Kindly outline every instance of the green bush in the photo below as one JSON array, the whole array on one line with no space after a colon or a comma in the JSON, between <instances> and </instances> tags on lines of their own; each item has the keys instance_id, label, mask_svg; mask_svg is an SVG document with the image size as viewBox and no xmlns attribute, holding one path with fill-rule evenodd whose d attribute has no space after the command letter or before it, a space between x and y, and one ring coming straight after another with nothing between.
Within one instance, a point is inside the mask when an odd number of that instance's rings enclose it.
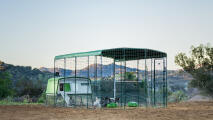
<instances>
[{"instance_id":1,"label":"green bush","mask_svg":"<svg viewBox=\"0 0 213 120\"><path fill-rule=\"evenodd\" d=\"M184 53L179 53L179 54L175 56L175 63L181 67L183 68L183 70L192 75L193 79L190 83L191 88L192 87L195 87L208 94L212 96L213 96L213 57L213 48L210 44L204 45L202 44L196 47L192 46L190 51L191 55L189 56L188 56Z\"/></svg>"},{"instance_id":2,"label":"green bush","mask_svg":"<svg viewBox=\"0 0 213 120\"><path fill-rule=\"evenodd\" d=\"M38 100L38 103L45 103L46 99L46 95L45 90L41 95Z\"/></svg>"},{"instance_id":3,"label":"green bush","mask_svg":"<svg viewBox=\"0 0 213 120\"><path fill-rule=\"evenodd\" d=\"M12 95L13 93L12 87L11 84L12 86L11 79L11 74L7 73L9 72L4 72L0 71L0 99L3 98L5 98Z\"/></svg>"},{"instance_id":4,"label":"green bush","mask_svg":"<svg viewBox=\"0 0 213 120\"><path fill-rule=\"evenodd\" d=\"M23 103L29 103L29 100L26 98L24 98Z\"/></svg>"},{"instance_id":5,"label":"green bush","mask_svg":"<svg viewBox=\"0 0 213 120\"><path fill-rule=\"evenodd\" d=\"M175 91L177 92L173 92L169 97L169 102L180 102L186 100L187 98L186 94L182 91Z\"/></svg>"}]
</instances>

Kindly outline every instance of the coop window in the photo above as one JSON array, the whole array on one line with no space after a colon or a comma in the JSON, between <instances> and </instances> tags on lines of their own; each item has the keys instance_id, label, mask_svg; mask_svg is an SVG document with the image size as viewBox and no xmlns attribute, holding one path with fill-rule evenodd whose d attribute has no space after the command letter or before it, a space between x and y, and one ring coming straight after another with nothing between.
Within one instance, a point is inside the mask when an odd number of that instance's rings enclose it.
<instances>
[{"instance_id":1,"label":"coop window","mask_svg":"<svg viewBox=\"0 0 213 120\"><path fill-rule=\"evenodd\" d=\"M88 86L90 84L88 83L81 83L81 86Z\"/></svg>"},{"instance_id":2,"label":"coop window","mask_svg":"<svg viewBox=\"0 0 213 120\"><path fill-rule=\"evenodd\" d=\"M60 91L63 91L64 87L64 84L60 84Z\"/></svg>"}]
</instances>

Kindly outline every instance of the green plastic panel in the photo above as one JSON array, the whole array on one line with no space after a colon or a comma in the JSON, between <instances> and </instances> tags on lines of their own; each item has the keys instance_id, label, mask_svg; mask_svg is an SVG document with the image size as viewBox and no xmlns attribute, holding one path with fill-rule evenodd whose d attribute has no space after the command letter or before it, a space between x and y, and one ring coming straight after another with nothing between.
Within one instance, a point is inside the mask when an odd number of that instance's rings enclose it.
<instances>
[{"instance_id":1,"label":"green plastic panel","mask_svg":"<svg viewBox=\"0 0 213 120\"><path fill-rule=\"evenodd\" d=\"M134 102L128 102L128 107L138 107L138 103Z\"/></svg>"},{"instance_id":2,"label":"green plastic panel","mask_svg":"<svg viewBox=\"0 0 213 120\"><path fill-rule=\"evenodd\" d=\"M107 103L107 108L116 108L117 106L117 104L115 103L109 103L108 105Z\"/></svg>"},{"instance_id":3,"label":"green plastic panel","mask_svg":"<svg viewBox=\"0 0 213 120\"><path fill-rule=\"evenodd\" d=\"M65 92L71 92L70 83L66 83L64 84Z\"/></svg>"},{"instance_id":4,"label":"green plastic panel","mask_svg":"<svg viewBox=\"0 0 213 120\"><path fill-rule=\"evenodd\" d=\"M54 94L54 87L55 89L55 93L57 91L58 81L58 80L62 78L60 76L59 78L55 78L55 88L54 85L54 78L52 78L48 79L47 87L46 90L46 94Z\"/></svg>"}]
</instances>

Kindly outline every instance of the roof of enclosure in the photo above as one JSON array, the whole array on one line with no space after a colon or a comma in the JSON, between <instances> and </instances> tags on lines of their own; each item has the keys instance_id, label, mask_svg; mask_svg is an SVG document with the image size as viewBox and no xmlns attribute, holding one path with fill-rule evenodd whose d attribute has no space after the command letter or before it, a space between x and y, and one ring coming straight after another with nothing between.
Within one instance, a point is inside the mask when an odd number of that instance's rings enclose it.
<instances>
[{"instance_id":1,"label":"roof of enclosure","mask_svg":"<svg viewBox=\"0 0 213 120\"><path fill-rule=\"evenodd\" d=\"M67 58L79 57L94 56L100 56L112 58L116 60L116 61L120 61L127 60L125 61L132 60L144 59L155 58L160 58L167 57L167 54L163 52L155 50L150 49L134 48L112 48L114 49L97 50L96 51L84 52L68 54L56 56L55 59L56 60Z\"/></svg>"}]
</instances>

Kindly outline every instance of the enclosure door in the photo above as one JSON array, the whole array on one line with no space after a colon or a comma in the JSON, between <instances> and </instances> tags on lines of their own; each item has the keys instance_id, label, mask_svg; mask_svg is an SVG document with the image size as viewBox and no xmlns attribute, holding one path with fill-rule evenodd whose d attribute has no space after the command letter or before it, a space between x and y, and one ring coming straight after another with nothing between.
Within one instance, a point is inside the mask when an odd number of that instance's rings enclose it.
<instances>
[{"instance_id":1,"label":"enclosure door","mask_svg":"<svg viewBox=\"0 0 213 120\"><path fill-rule=\"evenodd\" d=\"M154 65L153 78L153 88L152 86L153 90L152 90L153 92L153 96L152 101L154 106L161 107L165 106L166 98L166 74L165 63L165 59L163 58L161 59L156 59L153 61Z\"/></svg>"}]
</instances>

